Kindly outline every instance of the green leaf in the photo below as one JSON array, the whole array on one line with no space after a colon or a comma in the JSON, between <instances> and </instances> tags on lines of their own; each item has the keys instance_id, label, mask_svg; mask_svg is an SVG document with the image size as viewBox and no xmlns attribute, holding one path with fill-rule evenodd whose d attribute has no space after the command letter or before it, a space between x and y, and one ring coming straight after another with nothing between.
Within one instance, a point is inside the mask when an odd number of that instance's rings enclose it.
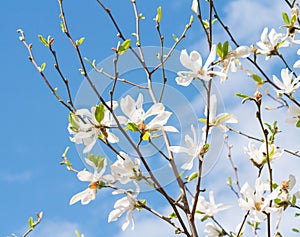
<instances>
[{"instance_id":1,"label":"green leaf","mask_svg":"<svg viewBox=\"0 0 300 237\"><path fill-rule=\"evenodd\" d=\"M68 115L68 120L71 126L70 129L76 132L77 130L78 132L79 126L77 123L79 120L79 119L74 113L70 112L69 117Z\"/></svg>"},{"instance_id":2,"label":"green leaf","mask_svg":"<svg viewBox=\"0 0 300 237\"><path fill-rule=\"evenodd\" d=\"M194 21L194 17L195 16L191 15L189 23L186 27L188 27L189 28L192 24Z\"/></svg>"},{"instance_id":3,"label":"green leaf","mask_svg":"<svg viewBox=\"0 0 300 237\"><path fill-rule=\"evenodd\" d=\"M255 81L260 85L264 84L264 82L261 77L256 74L252 74L252 77L254 80Z\"/></svg>"},{"instance_id":4,"label":"green leaf","mask_svg":"<svg viewBox=\"0 0 300 237\"><path fill-rule=\"evenodd\" d=\"M249 96L244 94L239 93L237 93L235 94L234 95L241 98L249 98Z\"/></svg>"},{"instance_id":5,"label":"green leaf","mask_svg":"<svg viewBox=\"0 0 300 237\"><path fill-rule=\"evenodd\" d=\"M198 177L198 172L196 172L192 173L188 178L187 181L190 182L196 178Z\"/></svg>"},{"instance_id":6,"label":"green leaf","mask_svg":"<svg viewBox=\"0 0 300 237\"><path fill-rule=\"evenodd\" d=\"M286 12L282 12L282 16L285 23L285 24L289 25L290 23L289 17L288 16Z\"/></svg>"},{"instance_id":7,"label":"green leaf","mask_svg":"<svg viewBox=\"0 0 300 237\"><path fill-rule=\"evenodd\" d=\"M226 57L228 54L229 43L227 40L223 45L223 57Z\"/></svg>"},{"instance_id":8,"label":"green leaf","mask_svg":"<svg viewBox=\"0 0 300 237\"><path fill-rule=\"evenodd\" d=\"M175 34L172 34L172 36L175 42L178 42L179 39L178 38Z\"/></svg>"},{"instance_id":9,"label":"green leaf","mask_svg":"<svg viewBox=\"0 0 300 237\"><path fill-rule=\"evenodd\" d=\"M177 214L176 216L175 212L173 212L169 214L169 218L174 219L172 218L177 218Z\"/></svg>"},{"instance_id":10,"label":"green leaf","mask_svg":"<svg viewBox=\"0 0 300 237\"><path fill-rule=\"evenodd\" d=\"M64 23L61 21L60 24L62 32L64 32L65 34L66 31Z\"/></svg>"},{"instance_id":11,"label":"green leaf","mask_svg":"<svg viewBox=\"0 0 300 237\"><path fill-rule=\"evenodd\" d=\"M277 183L273 183L272 186L273 189L276 189L279 185Z\"/></svg>"},{"instance_id":12,"label":"green leaf","mask_svg":"<svg viewBox=\"0 0 300 237\"><path fill-rule=\"evenodd\" d=\"M293 195L292 198L292 205L295 205L297 201L297 199L296 195Z\"/></svg>"},{"instance_id":13,"label":"green leaf","mask_svg":"<svg viewBox=\"0 0 300 237\"><path fill-rule=\"evenodd\" d=\"M300 213L295 213L295 217L299 217L300 215Z\"/></svg>"},{"instance_id":14,"label":"green leaf","mask_svg":"<svg viewBox=\"0 0 300 237\"><path fill-rule=\"evenodd\" d=\"M131 42L131 40L129 39L127 40L125 40L118 48L118 53L119 55L123 55L127 50L130 46Z\"/></svg>"},{"instance_id":15,"label":"green leaf","mask_svg":"<svg viewBox=\"0 0 300 237\"><path fill-rule=\"evenodd\" d=\"M160 5L157 9L156 22L159 23L161 22L162 14L162 9Z\"/></svg>"},{"instance_id":16,"label":"green leaf","mask_svg":"<svg viewBox=\"0 0 300 237\"><path fill-rule=\"evenodd\" d=\"M100 170L104 167L104 163L106 159L107 158L102 158L100 155L96 156L92 154L89 154L88 156L88 160L89 160L94 163L94 165L98 168L96 169Z\"/></svg>"},{"instance_id":17,"label":"green leaf","mask_svg":"<svg viewBox=\"0 0 300 237\"><path fill-rule=\"evenodd\" d=\"M29 217L28 222L30 229L33 229L34 228L34 224L33 217Z\"/></svg>"},{"instance_id":18,"label":"green leaf","mask_svg":"<svg viewBox=\"0 0 300 237\"><path fill-rule=\"evenodd\" d=\"M291 20L291 24L294 25L297 20L297 16L295 15L294 14Z\"/></svg>"},{"instance_id":19,"label":"green leaf","mask_svg":"<svg viewBox=\"0 0 300 237\"><path fill-rule=\"evenodd\" d=\"M86 37L82 37L78 40L76 40L76 45L79 46L84 42L85 38Z\"/></svg>"},{"instance_id":20,"label":"green leaf","mask_svg":"<svg viewBox=\"0 0 300 237\"><path fill-rule=\"evenodd\" d=\"M105 107L104 107L103 103L101 103L97 106L96 107L95 114L95 118L99 124L101 123L104 118L105 111Z\"/></svg>"},{"instance_id":21,"label":"green leaf","mask_svg":"<svg viewBox=\"0 0 300 237\"><path fill-rule=\"evenodd\" d=\"M209 24L207 20L202 20L203 25L205 29L208 29L209 28Z\"/></svg>"},{"instance_id":22,"label":"green leaf","mask_svg":"<svg viewBox=\"0 0 300 237\"><path fill-rule=\"evenodd\" d=\"M139 131L138 127L135 123L131 122L129 122L126 127L125 130L129 130L135 132Z\"/></svg>"},{"instance_id":23,"label":"green leaf","mask_svg":"<svg viewBox=\"0 0 300 237\"><path fill-rule=\"evenodd\" d=\"M43 72L46 66L46 65L45 61L41 66L40 68L40 72Z\"/></svg>"},{"instance_id":24,"label":"green leaf","mask_svg":"<svg viewBox=\"0 0 300 237\"><path fill-rule=\"evenodd\" d=\"M198 120L201 122L206 123L206 119L204 118L199 118Z\"/></svg>"},{"instance_id":25,"label":"green leaf","mask_svg":"<svg viewBox=\"0 0 300 237\"><path fill-rule=\"evenodd\" d=\"M231 177L230 177L228 177L227 182L228 185L232 186L232 182L233 184L232 179Z\"/></svg>"},{"instance_id":26,"label":"green leaf","mask_svg":"<svg viewBox=\"0 0 300 237\"><path fill-rule=\"evenodd\" d=\"M42 35L38 35L39 40L47 47L49 47L49 43L48 42Z\"/></svg>"},{"instance_id":27,"label":"green leaf","mask_svg":"<svg viewBox=\"0 0 300 237\"><path fill-rule=\"evenodd\" d=\"M216 52L217 50L217 55L222 58L223 58L223 47L221 42L220 41L217 45L217 49Z\"/></svg>"},{"instance_id":28,"label":"green leaf","mask_svg":"<svg viewBox=\"0 0 300 237\"><path fill-rule=\"evenodd\" d=\"M137 211L141 211L143 209L143 205L146 205L146 200L140 200L140 203L138 203L134 206L139 210Z\"/></svg>"},{"instance_id":29,"label":"green leaf","mask_svg":"<svg viewBox=\"0 0 300 237\"><path fill-rule=\"evenodd\" d=\"M298 120L296 124L296 127L299 128L300 128L300 120Z\"/></svg>"},{"instance_id":30,"label":"green leaf","mask_svg":"<svg viewBox=\"0 0 300 237\"><path fill-rule=\"evenodd\" d=\"M296 233L299 233L300 232L299 229L295 228L292 228L292 231Z\"/></svg>"}]
</instances>

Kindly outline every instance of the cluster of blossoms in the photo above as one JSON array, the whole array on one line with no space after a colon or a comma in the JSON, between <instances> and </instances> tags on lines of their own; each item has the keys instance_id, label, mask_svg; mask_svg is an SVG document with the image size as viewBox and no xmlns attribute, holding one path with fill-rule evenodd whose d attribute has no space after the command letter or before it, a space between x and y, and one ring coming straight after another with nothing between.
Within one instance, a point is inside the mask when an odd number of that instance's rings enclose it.
<instances>
[{"instance_id":1,"label":"cluster of blossoms","mask_svg":"<svg viewBox=\"0 0 300 237\"><path fill-rule=\"evenodd\" d=\"M70 201L70 206L79 201L84 205L89 203L90 201L95 200L96 196L97 190L105 187L109 187L113 189L117 189L112 194L125 194L126 196L120 199L115 203L114 207L115 209L109 214L108 221L109 222L117 220L123 213L127 212L126 220L122 227L123 231L127 228L131 220L134 228L132 213L137 207L138 200L137 198L140 189L138 183L143 177L142 173L140 170L140 162L136 158L134 163L129 156L123 152L119 153L117 161L110 166L111 174L104 174L106 170L107 164L107 158L96 157L92 155L85 159L86 163L93 168L93 173L86 170L83 170L77 173L78 180L85 182L89 182L88 188L81 192L73 196ZM122 184L126 184L130 182L133 182L136 188L135 193L131 189L127 190L118 188L114 185L118 183Z\"/></svg>"},{"instance_id":2,"label":"cluster of blossoms","mask_svg":"<svg viewBox=\"0 0 300 237\"><path fill-rule=\"evenodd\" d=\"M200 140L194 125L190 125L192 137L187 133L184 138L186 146L178 146L172 145L168 147L170 153L186 153L187 159L181 167L185 170L192 170L195 158L202 162L208 149L208 137L215 128L225 134L229 129L227 124L239 122L234 115L227 113L217 113L217 96L210 91L205 85L216 77L220 78L221 84L227 80L229 71L236 72L241 64L239 59L260 55L265 55L267 61L273 56L280 56L279 49L295 44L300 44L300 41L295 40L295 32L290 31L295 25L295 20L286 24L287 33L278 33L273 29L264 28L260 41L250 47L246 46L240 46L232 49L228 42L212 45L207 59L204 64L200 53L194 50L189 55L186 49L182 50L180 56L180 62L187 70L178 72L175 79L178 85L187 87L196 81L201 81L208 93L208 100L204 112L205 118L198 119L204 123ZM143 94L139 94L136 100L128 95L121 99L119 104L115 101L93 106L90 110L80 109L70 114L68 130L72 136L71 141L85 146L83 152L90 153L98 138L107 143L117 143L120 139L111 131L116 128L140 133L140 142L146 140L157 137L157 132L179 132L176 128L167 124L172 113L165 110L165 106L161 103L155 103L145 111ZM115 202L114 209L108 216L108 222L115 221L126 212L126 220L121 229L126 230L131 221L134 229L132 212L140 207L141 203L138 199L140 188L138 182L145 178L140 169L141 160L137 158L133 161L126 153L120 152L117 156L117 160L109 166L111 173L105 174L107 163L106 159L90 155L86 162L95 171L91 172L85 170L78 172L77 176L80 181L89 182L88 188L72 197L70 201L71 205L79 201L83 204L87 204L96 198L97 190L106 187L114 189L113 194L124 194L125 196ZM268 182L263 182L260 173L265 164L269 164L282 156L284 150L275 146L272 142L264 141L259 148L251 141L244 150L249 157L251 162L259 169L259 176L256 181L253 189L247 182L241 187L238 200L239 207L249 213L252 224L264 222L271 213L278 213L277 229L283 211L288 207L295 205L296 199L300 197L300 191L291 195L291 191L295 184L295 177L291 175L288 180L279 185ZM284 94L291 97L300 86L300 78L289 68L283 68L281 72L281 80L273 74L273 81L269 81L273 87L279 98ZM201 194L197 198L195 217L200 220L213 219L217 213L231 207L216 204L212 190L209 194L209 202ZM207 237L215 237L229 235L217 223L207 222L205 232ZM300 127L300 109L296 106L289 106L287 113L292 117L286 120ZM236 230L236 234L231 232L229 236L243 236L244 226L239 225ZM120 188L117 184L123 185L131 182L134 184L135 190ZM194 0L192 5L193 12L198 13L198 1ZM119 105L123 115L112 114ZM294 68L300 68L300 59L294 63ZM298 12L293 9L292 16L298 16ZM297 54L300 55L300 48Z\"/></svg>"},{"instance_id":3,"label":"cluster of blossoms","mask_svg":"<svg viewBox=\"0 0 300 237\"><path fill-rule=\"evenodd\" d=\"M295 177L291 174L288 181L283 181L281 186L276 184L272 185L277 187L271 191L269 183L264 183L260 177L256 180L254 189L253 190L247 182L243 185L240 192L244 196L238 200L238 203L241 208L246 211L250 211L250 215L252 222L256 223L260 223L265 221L268 214L273 213L277 213L278 215L276 227L278 228L281 217L282 211L286 209L288 206L292 206L296 204L296 199L300 198L300 190L293 194L290 193L295 184Z\"/></svg>"}]
</instances>

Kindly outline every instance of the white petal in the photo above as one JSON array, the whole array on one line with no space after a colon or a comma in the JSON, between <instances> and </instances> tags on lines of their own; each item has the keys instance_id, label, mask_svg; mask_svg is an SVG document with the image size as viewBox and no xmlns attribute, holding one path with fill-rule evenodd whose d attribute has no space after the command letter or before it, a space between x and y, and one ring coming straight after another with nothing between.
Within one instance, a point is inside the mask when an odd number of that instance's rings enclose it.
<instances>
[{"instance_id":1,"label":"white petal","mask_svg":"<svg viewBox=\"0 0 300 237\"><path fill-rule=\"evenodd\" d=\"M80 181L87 182L91 182L93 179L93 174L91 172L84 170L79 172L78 172L77 176Z\"/></svg>"}]
</instances>

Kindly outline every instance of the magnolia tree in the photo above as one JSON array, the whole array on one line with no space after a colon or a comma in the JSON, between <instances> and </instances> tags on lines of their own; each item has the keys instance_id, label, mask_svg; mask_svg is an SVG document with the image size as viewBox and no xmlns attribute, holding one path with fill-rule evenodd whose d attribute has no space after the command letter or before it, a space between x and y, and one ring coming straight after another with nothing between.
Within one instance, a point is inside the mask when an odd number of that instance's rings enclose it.
<instances>
[{"instance_id":1,"label":"magnolia tree","mask_svg":"<svg viewBox=\"0 0 300 237\"><path fill-rule=\"evenodd\" d=\"M294 0L284 0L290 10L282 13L282 25L271 29L266 26L252 45L240 45L239 40L222 19L213 0L204 1L196 0L187 3L191 9L191 16L187 23L180 36L173 35L174 42L171 48L164 48L164 35L161 29L163 22L163 9L158 6L154 19L154 24L160 43L157 47L143 47L143 37L140 33L140 22L149 20L139 12L139 1L131 0L136 28L130 37L124 34L112 11L101 0L96 1L111 21L116 31L119 42L112 50L114 55L98 64L82 52L81 47L85 38L74 39L68 25L68 18L64 13L63 1L59 0L61 30L75 50L80 66L79 71L85 81L76 97L69 85L70 81L66 78L55 49L54 38L39 35L39 39L53 57L54 67L64 84L66 93L60 94L47 74L46 63L37 62L32 51L32 44L27 42L23 30L18 30L20 40L28 51L30 60L54 96L70 113L68 131L86 167L74 168L67 156L68 147L63 154L61 163L77 175L77 181L86 182L86 188L70 195L70 206L78 202L85 206L101 196L104 189L111 189L111 194L119 197L115 203L107 203L112 209L107 215L107 222L121 222L123 232L128 228L134 229L134 218L143 218L144 212L149 212L174 229L174 234L191 237L204 236L284 236L287 229L299 232L297 226L282 224L284 219L298 218L297 200L300 196L300 191L294 190L297 174L288 174L289 167L285 167L286 179L278 179L281 170L273 168L276 161L287 156L298 159L300 154L289 147L281 147L276 141L278 133L289 140L289 133L280 130L275 114L272 121L266 121L264 114L267 109L269 114L281 111L287 123L293 124L295 131L300 125L300 102L296 94L300 85L297 70L300 66L300 60L291 63L284 55L300 54L298 3ZM222 108L222 88L236 73L253 79L253 94L245 94L232 88L231 95L240 98L240 106L249 118L257 121L254 135L235 128L240 119ZM214 192L205 186L205 180L216 179L208 172L219 156L222 144L226 148L227 159L219 161L231 165L232 177L222 177L224 187L228 189L214 198ZM207 56L190 49L177 50L192 26L195 21L199 21L206 44L200 46L209 50ZM248 139L248 145L244 147L243 159L248 159L247 163L234 163L239 159L232 154L233 146L230 142L231 135ZM271 67L277 57L280 62L280 75L267 72L267 67ZM214 27L222 28L226 36L219 42L214 39ZM151 204L148 199L159 198L161 205L168 206L167 211ZM226 194L233 200L230 205L217 202ZM230 220L221 215L226 212L238 216ZM38 223L31 219L31 230ZM127 71L134 71L130 76L126 76ZM239 170L250 170L240 173Z\"/></svg>"}]
</instances>

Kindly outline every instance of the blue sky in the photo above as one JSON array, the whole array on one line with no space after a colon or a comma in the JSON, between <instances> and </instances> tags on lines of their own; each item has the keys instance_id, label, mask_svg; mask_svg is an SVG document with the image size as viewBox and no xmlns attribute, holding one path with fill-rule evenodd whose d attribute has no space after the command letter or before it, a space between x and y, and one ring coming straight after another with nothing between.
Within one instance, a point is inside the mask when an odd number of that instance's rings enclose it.
<instances>
[{"instance_id":1,"label":"blue sky","mask_svg":"<svg viewBox=\"0 0 300 237\"><path fill-rule=\"evenodd\" d=\"M28 217L39 211L44 211L44 220L31 236L65 236L74 236L75 228L89 237L100 236L103 232L108 236L120 236L120 222L107 224L107 215L113 206L110 191L105 191L93 202L86 206L78 204L71 207L67 204L72 195L85 188L85 184L79 183L75 175L59 165L61 155L68 144L71 148L68 155L74 166L80 169L83 165L74 145L70 142L67 130L67 111L53 97L27 58L26 50L18 39L17 28L23 28L26 40L33 43L33 50L39 63L48 62L46 70L48 78L63 91L63 87L53 70L48 70L51 66L51 58L45 47L39 42L37 34L55 37L55 46L64 71L69 79L75 95L83 79L78 71L79 65L68 41L61 32L59 24L59 10L57 1L4 1L0 10L1 33L0 44L2 54L0 58L2 85L0 96L3 111L0 119L2 125L0 179L1 196L0 209L0 237L14 233L20 236L26 228ZM99 62L112 55L111 48L117 45L116 32L105 14L95 1L64 1L67 17L72 34L74 38L86 37L85 41L81 48L84 55ZM272 9L280 14L284 4L275 4L271 7L258 1L241 1L232 1L221 11L242 41L249 44L259 40L260 33L265 25L278 26L282 24L280 16L274 20L270 13ZM180 35L191 14L189 1L160 1L156 0L145 3L137 0L140 11L147 17L142 26L143 45L158 47L159 43L153 19L156 14L156 8L161 5L163 9L162 31L165 36L165 46L170 47L173 42L171 34ZM127 37L134 31L134 20L130 1L106 1ZM195 49L206 54L207 48L197 21L179 48ZM253 83L245 80L245 84L237 83L236 77L232 82L228 82L221 91L224 101L232 96L232 87L236 86L234 92L254 92L245 88ZM264 22L254 19L249 30L245 30L244 21L238 25L234 18L242 17L237 9L246 8L250 13L243 16L249 21L257 8L265 15ZM160 222L156 222L147 216L142 220L136 215L138 225L136 235L128 231L121 236L136 236L148 226L160 226ZM240 102L235 98L229 108L245 117L241 109L234 105ZM293 127L284 125L293 137L298 137ZM217 31L216 39L223 39L225 35ZM173 231L167 228L160 233L169 234ZM215 186L215 190L225 182L216 178L221 184ZM283 144L296 147L282 139ZM251 125L243 128L252 132ZM211 172L220 173L220 167ZM213 187L211 183L207 181L207 187ZM296 165L291 160L289 164ZM229 166L226 171L231 172ZM234 141L240 141L237 137ZM237 151L237 155L243 152Z\"/></svg>"}]
</instances>

